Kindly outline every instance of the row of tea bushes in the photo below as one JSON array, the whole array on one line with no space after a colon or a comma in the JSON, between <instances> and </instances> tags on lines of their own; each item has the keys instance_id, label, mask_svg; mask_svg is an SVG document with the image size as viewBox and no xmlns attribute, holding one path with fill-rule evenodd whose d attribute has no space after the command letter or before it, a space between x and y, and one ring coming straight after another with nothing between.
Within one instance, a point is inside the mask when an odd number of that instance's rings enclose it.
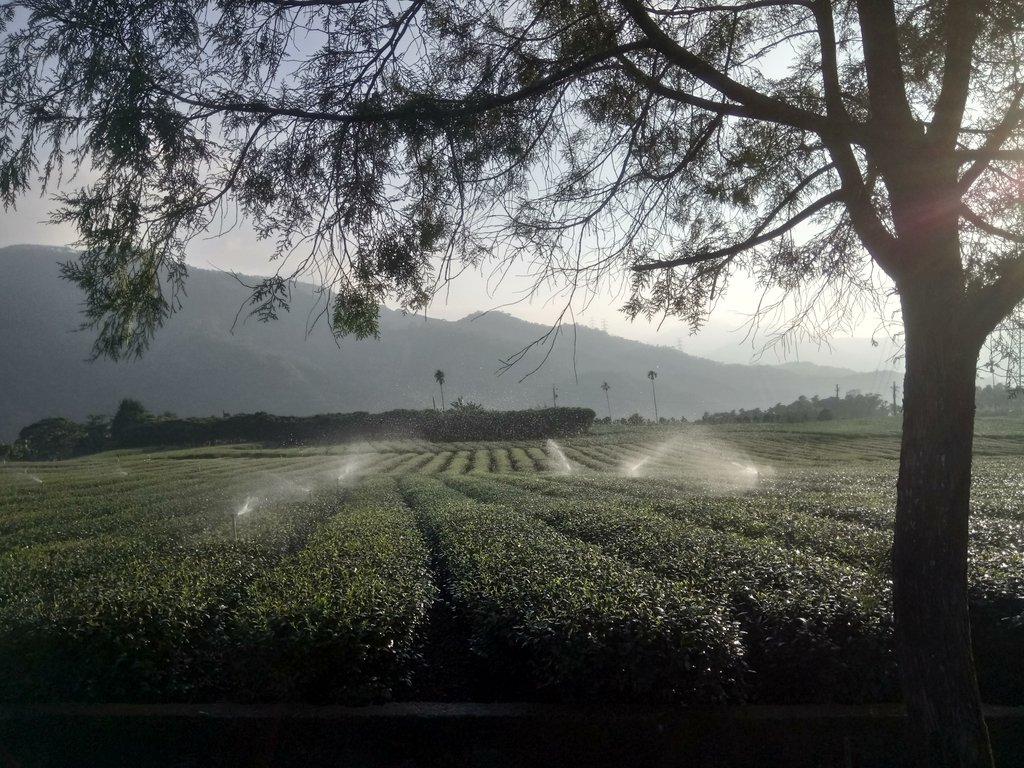
<instances>
[{"instance_id":1,"label":"row of tea bushes","mask_svg":"<svg viewBox=\"0 0 1024 768\"><path fill-rule=\"evenodd\" d=\"M45 474L45 482L31 486L31 494L3 495L4 510L0 518L0 550L109 535L122 535L149 541L160 539L173 544L190 535L232 536L230 518L250 497L264 511L286 506L288 502L312 498L301 474L295 478L293 469L276 461L199 460L125 460L124 464L108 460L103 470L97 460L68 463L66 472ZM304 461L301 472L320 471L310 460ZM77 463L96 466L92 472L82 472ZM250 526L242 525L238 530L243 533Z\"/></svg>"},{"instance_id":2,"label":"row of tea bushes","mask_svg":"<svg viewBox=\"0 0 1024 768\"><path fill-rule=\"evenodd\" d=\"M750 539L765 538L786 549L794 549L847 563L858 568L877 570L887 568L891 534L853 520L820 518L792 508L787 498L781 498L768 487L764 490L715 494L684 492L668 481L646 478L642 480L602 477L544 479L524 477L515 479L516 485L546 495L559 492L554 486L563 485L561 492L578 501L588 501L595 504L610 500L629 506L641 506L688 524L733 532Z\"/></svg>"},{"instance_id":3,"label":"row of tea bushes","mask_svg":"<svg viewBox=\"0 0 1024 768\"><path fill-rule=\"evenodd\" d=\"M746 635L751 666L756 668L774 642L802 673L788 676L810 687L800 694L801 687L786 683L788 665L778 666L779 691L763 684L773 676L760 675L765 701L785 700L788 695L817 700L827 696L837 676L829 672L819 683L807 676L801 649L808 631L828 634L833 638L820 647L839 675L857 678L846 690L857 692L852 700L872 700L894 689L891 656L889 565L891 534L859 519L859 507L848 508L849 515L817 514L805 509L806 497L784 481L753 493L686 497L659 480L638 482L611 478L555 478L503 477L496 484L473 486L472 495L483 500L498 498L524 509L532 509L549 523L554 501L575 514L561 517L562 529L594 542L638 564L673 576L686 572L699 549L694 547L682 560L673 559L670 520L682 525L681 543L703 531L738 534L746 542L741 549L760 550L760 555L745 553L726 571L731 578L756 584L758 570L771 579L795 569L801 580L817 581L805 595L812 606L819 602L862 605L851 613L847 607L833 612L824 624L810 609L791 627L803 636L802 642L783 643L788 633L758 629ZM983 695L992 703L1008 704L1024 702L1024 656L1014 649L1024 648L1024 551L1021 525L1007 518L974 511L971 522L972 553L969 570L972 628ZM757 610L745 615L760 615L781 596L774 587L764 586ZM601 538L602 526L621 528L625 538ZM713 567L719 547L724 555L731 549L718 542L707 553ZM860 638L853 648L843 640L845 625ZM656 537L642 534L651 524L659 528ZM887 661L880 666L875 662L883 652ZM652 524L651 513L664 518Z\"/></svg>"},{"instance_id":4,"label":"row of tea bushes","mask_svg":"<svg viewBox=\"0 0 1024 768\"><path fill-rule=\"evenodd\" d=\"M247 651L246 687L249 695L256 698L354 703L386 699L409 683L409 671L418 659L425 619L435 595L428 549L409 509L405 506L393 480L381 477L353 491L340 512L319 528L304 549L255 578L238 610L239 642Z\"/></svg>"},{"instance_id":5,"label":"row of tea bushes","mask_svg":"<svg viewBox=\"0 0 1024 768\"><path fill-rule=\"evenodd\" d=\"M971 630L980 687L985 700L993 704L1024 705L1024 581L1024 537L1019 534L1015 537L1008 537L1000 542L991 539L987 546L973 553L969 566L969 593L971 616Z\"/></svg>"},{"instance_id":6,"label":"row of tea bushes","mask_svg":"<svg viewBox=\"0 0 1024 768\"><path fill-rule=\"evenodd\" d=\"M416 654L418 630L433 595L426 548L413 519L395 495L394 480L364 487L347 500L343 494L323 494L249 514L236 542L228 529L187 531L179 540L153 535L146 509L135 511L140 524L112 534L20 547L0 553L0 700L188 701L227 698L246 699L315 698L350 703L383 698L405 685L410 661ZM180 520L202 519L202 509Z\"/></svg>"},{"instance_id":7,"label":"row of tea bushes","mask_svg":"<svg viewBox=\"0 0 1024 768\"><path fill-rule=\"evenodd\" d=\"M897 694L886 585L870 574L846 564L780 545L769 538L747 538L737 533L669 518L646 506L608 496L603 502L575 497L553 498L529 491L510 478L499 491L494 485L462 477L446 480L454 488L486 503L499 494L510 507L527 511L561 533L588 542L628 564L689 585L739 624L749 672L747 694L751 701L778 703L815 702L866 702L892 699Z\"/></svg>"},{"instance_id":8,"label":"row of tea bushes","mask_svg":"<svg viewBox=\"0 0 1024 768\"><path fill-rule=\"evenodd\" d=\"M0 555L0 697L5 700L78 700L133 701L190 700L220 686L231 654L226 627L249 579L274 563L269 551L255 546L219 543L189 548L153 548L148 541L121 536L104 536L82 541L37 546Z\"/></svg>"},{"instance_id":9,"label":"row of tea bushes","mask_svg":"<svg viewBox=\"0 0 1024 768\"><path fill-rule=\"evenodd\" d=\"M660 577L602 553L599 548L561 534L525 512L495 504L482 504L458 493L434 479L406 478L401 485L438 555L445 588L457 611L470 627L472 649L503 682L518 681L518 695L582 701L711 702L741 699L745 667L737 624L688 585Z\"/></svg>"}]
</instances>

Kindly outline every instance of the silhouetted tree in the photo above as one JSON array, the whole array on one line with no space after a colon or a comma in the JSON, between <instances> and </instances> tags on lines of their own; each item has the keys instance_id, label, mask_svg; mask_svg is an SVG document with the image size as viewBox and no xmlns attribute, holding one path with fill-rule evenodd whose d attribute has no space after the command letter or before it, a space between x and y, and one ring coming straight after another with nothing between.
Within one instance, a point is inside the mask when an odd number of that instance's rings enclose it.
<instances>
[{"instance_id":1,"label":"silhouetted tree","mask_svg":"<svg viewBox=\"0 0 1024 768\"><path fill-rule=\"evenodd\" d=\"M32 460L56 460L69 458L75 454L81 441L86 435L81 426L65 417L45 418L27 426L20 430L16 445L23 457Z\"/></svg>"},{"instance_id":2,"label":"silhouetted tree","mask_svg":"<svg viewBox=\"0 0 1024 768\"><path fill-rule=\"evenodd\" d=\"M611 418L611 413L609 393L611 386L606 382L606 381L602 383L601 388L604 392L606 396L606 402L608 410L608 415L609 421Z\"/></svg>"},{"instance_id":3,"label":"silhouetted tree","mask_svg":"<svg viewBox=\"0 0 1024 768\"><path fill-rule=\"evenodd\" d=\"M92 453L103 451L109 447L111 436L111 421L107 416L90 414L83 428L84 434L81 448L83 452Z\"/></svg>"},{"instance_id":4,"label":"silhouetted tree","mask_svg":"<svg viewBox=\"0 0 1024 768\"><path fill-rule=\"evenodd\" d=\"M130 428L149 420L153 417L137 399L125 398L120 401L118 408L110 424L110 435L115 443L119 443Z\"/></svg>"},{"instance_id":5,"label":"silhouetted tree","mask_svg":"<svg viewBox=\"0 0 1024 768\"><path fill-rule=\"evenodd\" d=\"M445 373L439 369L435 371L434 378L440 388L441 399L442 405L442 411L445 412L445 404L444 397L443 388L445 381Z\"/></svg>"},{"instance_id":6,"label":"silhouetted tree","mask_svg":"<svg viewBox=\"0 0 1024 768\"><path fill-rule=\"evenodd\" d=\"M647 373L647 378L651 381L653 402L654 403L655 423L659 422L655 385L655 380L658 374L653 370L649 370Z\"/></svg>"}]
</instances>

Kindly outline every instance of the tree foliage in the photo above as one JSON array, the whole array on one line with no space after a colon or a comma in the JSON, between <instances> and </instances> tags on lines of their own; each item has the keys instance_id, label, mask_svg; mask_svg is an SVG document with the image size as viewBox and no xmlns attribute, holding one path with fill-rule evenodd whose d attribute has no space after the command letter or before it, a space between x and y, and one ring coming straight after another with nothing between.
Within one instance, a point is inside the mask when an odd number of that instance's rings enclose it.
<instances>
[{"instance_id":1,"label":"tree foliage","mask_svg":"<svg viewBox=\"0 0 1024 768\"><path fill-rule=\"evenodd\" d=\"M137 426L153 419L152 414L137 400L130 398L126 398L121 400L109 428L110 434L114 441L118 441L132 429Z\"/></svg>"},{"instance_id":2,"label":"tree foliage","mask_svg":"<svg viewBox=\"0 0 1024 768\"><path fill-rule=\"evenodd\" d=\"M21 458L32 460L56 460L69 458L74 455L85 436L83 428L71 420L61 417L52 417L37 421L20 430L15 446L15 452Z\"/></svg>"},{"instance_id":3,"label":"tree foliage","mask_svg":"<svg viewBox=\"0 0 1024 768\"><path fill-rule=\"evenodd\" d=\"M887 165L925 164L958 177L955 200L964 236L962 265L972 292L1000 298L998 312L1017 299L1017 173L1021 87L1017 80L1020 8L1014 2L946 3L881 5L817 2L645 6L637 0L598 2L312 2L141 0L102 4L34 0L4 6L7 25L0 81L0 195L9 206L40 177L50 185L83 168L94 172L75 190L62 192L55 219L77 225L84 255L64 269L87 292L87 323L98 330L97 352L114 356L142 351L156 327L178 308L187 243L236 210L249 218L285 261L284 276L311 271L335 292L330 318L337 333L374 334L377 303L388 297L414 310L428 301L433 283L460 264L477 264L491 255L532 257L541 277L560 277L585 288L613 268L635 266L629 314L672 313L698 324L735 274L753 273L762 285L796 291L827 287L840 299L865 282L866 250L892 275L893 201L908 193L885 183ZM287 306L287 280L279 274L254 286L251 310L265 320ZM917 156L892 156L890 138L895 128L916 135ZM967 56L967 72L944 64ZM892 88L875 83L883 68Z\"/></svg>"},{"instance_id":4,"label":"tree foliage","mask_svg":"<svg viewBox=\"0 0 1024 768\"><path fill-rule=\"evenodd\" d=\"M788 405L780 403L765 409L758 408L733 410L729 412L704 413L700 422L713 424L734 423L785 423L847 419L883 418L890 415L890 408L881 396L875 393L863 394L853 391L841 399L837 397L820 398L816 395L809 398L802 396Z\"/></svg>"},{"instance_id":5,"label":"tree foliage","mask_svg":"<svg viewBox=\"0 0 1024 768\"><path fill-rule=\"evenodd\" d=\"M154 329L178 308L187 243L234 209L248 217L288 263L284 275L313 272L335 291L330 319L337 333L375 334L376 305L388 297L413 310L427 303L433 282L459 264L476 264L493 254L532 257L541 277L560 277L584 288L613 268L634 266L630 315L668 312L698 323L735 274L753 273L761 284L795 292L827 286L840 299L866 282L867 252L894 277L895 203L914 192L888 183L889 167L917 164L921 184L941 175L958 177L947 204L958 207L967 288L996 302L990 313L1003 312L1019 298L1017 171L1022 89L1017 77L1021 10L1009 2L898 3L787 2L646 6L637 0L569 2L314 2L139 0L104 4L33 0L4 6L7 25L0 82L0 194L8 206L39 177L50 184L86 167L95 177L61 196L55 219L77 225L84 253L64 271L87 291L87 323L99 330L96 352L115 356L144 349ZM254 287L251 310L264 320L287 308L287 281L280 274ZM894 154L893 132L912 132L918 152Z\"/></svg>"},{"instance_id":6,"label":"tree foliage","mask_svg":"<svg viewBox=\"0 0 1024 768\"><path fill-rule=\"evenodd\" d=\"M442 411L445 411L444 392L443 388L446 378L443 370L437 369L434 374L434 379L440 389L442 405Z\"/></svg>"}]
</instances>

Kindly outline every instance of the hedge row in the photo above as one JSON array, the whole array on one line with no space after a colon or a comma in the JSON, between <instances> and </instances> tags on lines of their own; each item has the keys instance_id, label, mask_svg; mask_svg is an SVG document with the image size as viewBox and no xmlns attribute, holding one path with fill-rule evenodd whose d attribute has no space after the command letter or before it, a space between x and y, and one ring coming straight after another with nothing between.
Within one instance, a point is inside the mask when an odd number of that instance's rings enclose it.
<instances>
[{"instance_id":1,"label":"hedge row","mask_svg":"<svg viewBox=\"0 0 1024 768\"><path fill-rule=\"evenodd\" d=\"M280 445L327 444L354 440L416 437L434 441L516 440L571 436L587 432L595 417L594 411L586 408L552 408L518 411L490 411L474 408L465 408L446 412L398 410L375 414L361 412L303 417L279 416L261 413L216 417L150 420L133 425L119 437L121 447L168 446L193 446L223 443L253 442Z\"/></svg>"},{"instance_id":2,"label":"hedge row","mask_svg":"<svg viewBox=\"0 0 1024 768\"><path fill-rule=\"evenodd\" d=\"M561 534L522 511L495 504L480 504L430 478L405 478L401 484L408 501L416 511L441 561L445 586L457 611L470 625L473 651L491 665L496 676L519 684L518 696L528 692L553 699L661 702L716 702L741 699L745 667L737 624L725 616L722 609L685 584L660 577L604 554L596 547Z\"/></svg>"}]
</instances>

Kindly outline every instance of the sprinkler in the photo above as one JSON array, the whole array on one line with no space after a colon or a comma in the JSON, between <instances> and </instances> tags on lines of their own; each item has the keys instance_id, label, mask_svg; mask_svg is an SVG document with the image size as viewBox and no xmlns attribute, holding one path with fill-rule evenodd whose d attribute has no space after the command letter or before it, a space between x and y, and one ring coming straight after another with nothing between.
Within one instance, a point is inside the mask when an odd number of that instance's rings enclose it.
<instances>
[{"instance_id":1,"label":"sprinkler","mask_svg":"<svg viewBox=\"0 0 1024 768\"><path fill-rule=\"evenodd\" d=\"M635 477L638 473L641 468L649 461L651 457L645 457L638 462L634 465L630 467L629 471L630 475Z\"/></svg>"},{"instance_id":2,"label":"sprinkler","mask_svg":"<svg viewBox=\"0 0 1024 768\"><path fill-rule=\"evenodd\" d=\"M558 444L553 440L549 439L547 442L548 449L555 454L560 464L560 471L565 474L570 474L572 471L572 466Z\"/></svg>"},{"instance_id":3,"label":"sprinkler","mask_svg":"<svg viewBox=\"0 0 1024 768\"><path fill-rule=\"evenodd\" d=\"M756 465L745 464L735 461L730 461L730 464L740 469L742 476L751 477L755 480L755 485L760 485L761 475L760 470Z\"/></svg>"},{"instance_id":4,"label":"sprinkler","mask_svg":"<svg viewBox=\"0 0 1024 768\"><path fill-rule=\"evenodd\" d=\"M237 519L242 515L246 514L251 511L253 505L256 500L255 498L250 496L246 500L242 507L231 515L232 525L233 541L237 542Z\"/></svg>"}]
</instances>

